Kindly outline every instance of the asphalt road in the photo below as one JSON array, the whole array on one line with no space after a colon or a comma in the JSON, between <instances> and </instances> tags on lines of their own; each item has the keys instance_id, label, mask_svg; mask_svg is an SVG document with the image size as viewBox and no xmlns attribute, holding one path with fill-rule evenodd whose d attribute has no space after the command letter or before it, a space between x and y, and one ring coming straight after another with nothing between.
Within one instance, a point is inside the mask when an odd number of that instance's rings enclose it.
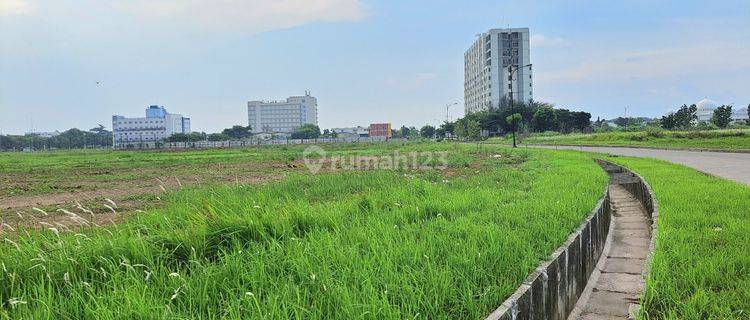
<instances>
[{"instance_id":1,"label":"asphalt road","mask_svg":"<svg viewBox=\"0 0 750 320\"><path fill-rule=\"evenodd\" d=\"M615 147L590 147L568 146L544 146L545 148L556 149L566 149L605 153L624 156L642 157L655 158L685 165L706 173L750 185L750 153L736 153L693 151L673 150Z\"/></svg>"}]
</instances>

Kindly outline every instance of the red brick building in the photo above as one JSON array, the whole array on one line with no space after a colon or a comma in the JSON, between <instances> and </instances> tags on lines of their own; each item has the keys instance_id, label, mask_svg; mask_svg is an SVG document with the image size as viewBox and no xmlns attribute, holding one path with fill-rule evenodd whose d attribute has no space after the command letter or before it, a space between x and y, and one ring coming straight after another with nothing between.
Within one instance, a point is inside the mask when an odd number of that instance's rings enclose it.
<instances>
[{"instance_id":1,"label":"red brick building","mask_svg":"<svg viewBox=\"0 0 750 320\"><path fill-rule=\"evenodd\" d=\"M373 123L375 124L370 124L369 129L369 136L372 137L381 137L392 138L392 130L391 123Z\"/></svg>"}]
</instances>

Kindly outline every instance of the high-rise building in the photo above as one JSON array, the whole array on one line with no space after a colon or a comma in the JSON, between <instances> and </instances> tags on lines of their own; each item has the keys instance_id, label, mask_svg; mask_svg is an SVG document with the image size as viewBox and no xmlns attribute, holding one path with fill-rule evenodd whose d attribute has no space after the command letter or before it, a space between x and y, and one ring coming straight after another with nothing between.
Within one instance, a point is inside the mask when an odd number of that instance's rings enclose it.
<instances>
[{"instance_id":1,"label":"high-rise building","mask_svg":"<svg viewBox=\"0 0 750 320\"><path fill-rule=\"evenodd\" d=\"M511 98L516 102L530 102L533 98L532 73L530 63L529 28L511 28L509 29L492 29L479 35L473 44L464 54L465 68L464 90L465 94L465 110L467 114L498 107L505 101Z\"/></svg>"},{"instance_id":2,"label":"high-rise building","mask_svg":"<svg viewBox=\"0 0 750 320\"><path fill-rule=\"evenodd\" d=\"M146 110L146 117L140 118L130 118L118 115L112 116L113 138L113 142L115 147L131 144L142 143L152 143L167 138L173 134L178 133L190 133L190 118L185 117L180 114L169 114L163 106L151 105Z\"/></svg>"},{"instance_id":3,"label":"high-rise building","mask_svg":"<svg viewBox=\"0 0 750 320\"><path fill-rule=\"evenodd\" d=\"M253 133L291 133L297 128L305 124L311 124L318 125L317 106L317 99L311 96L309 92L305 92L305 96L293 96L281 101L248 101L248 122L251 127Z\"/></svg>"}]
</instances>

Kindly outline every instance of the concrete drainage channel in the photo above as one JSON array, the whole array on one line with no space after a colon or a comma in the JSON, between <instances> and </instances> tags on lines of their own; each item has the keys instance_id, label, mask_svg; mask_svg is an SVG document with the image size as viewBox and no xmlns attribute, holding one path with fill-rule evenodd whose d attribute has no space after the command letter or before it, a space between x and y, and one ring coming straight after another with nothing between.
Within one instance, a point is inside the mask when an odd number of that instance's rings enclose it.
<instances>
[{"instance_id":1,"label":"concrete drainage channel","mask_svg":"<svg viewBox=\"0 0 750 320\"><path fill-rule=\"evenodd\" d=\"M563 245L551 255L551 259L541 264L502 305L488 316L487 320L561 319L632 319L638 311L638 300L643 291L654 246L658 208L651 189L643 178L624 168L602 160L596 160L611 177L606 193L579 228L574 231Z\"/></svg>"}]
</instances>

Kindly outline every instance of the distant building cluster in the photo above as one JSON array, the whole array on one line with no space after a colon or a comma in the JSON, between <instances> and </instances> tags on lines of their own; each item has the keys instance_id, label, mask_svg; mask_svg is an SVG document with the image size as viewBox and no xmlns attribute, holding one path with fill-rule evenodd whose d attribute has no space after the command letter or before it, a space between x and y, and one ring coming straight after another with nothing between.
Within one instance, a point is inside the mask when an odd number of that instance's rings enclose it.
<instances>
[{"instance_id":1,"label":"distant building cluster","mask_svg":"<svg viewBox=\"0 0 750 320\"><path fill-rule=\"evenodd\" d=\"M704 99L696 103L697 111L698 122L710 122L718 105L716 102L708 99ZM733 106L732 111L731 119L733 122L740 121L748 120L749 119L747 107L739 107Z\"/></svg>"},{"instance_id":2,"label":"distant building cluster","mask_svg":"<svg viewBox=\"0 0 750 320\"><path fill-rule=\"evenodd\" d=\"M464 55L464 101L466 114L473 113L499 107L503 99L511 99L516 102L530 102L533 98L533 87L530 57L530 34L528 28L511 28L507 29L491 29L479 35L475 41Z\"/></svg>"},{"instance_id":3,"label":"distant building cluster","mask_svg":"<svg viewBox=\"0 0 750 320\"><path fill-rule=\"evenodd\" d=\"M159 141L177 133L190 133L190 119L180 114L170 114L163 106L151 105L146 110L146 117L127 117L119 115L112 116L113 140L113 146L118 147L124 145L136 143L146 143Z\"/></svg>"},{"instance_id":4,"label":"distant building cluster","mask_svg":"<svg viewBox=\"0 0 750 320\"><path fill-rule=\"evenodd\" d=\"M358 127L331 128L331 133L335 133L337 137L346 138L350 138L369 137L369 127L356 126Z\"/></svg>"},{"instance_id":5,"label":"distant building cluster","mask_svg":"<svg viewBox=\"0 0 750 320\"><path fill-rule=\"evenodd\" d=\"M309 124L318 125L317 99L311 95L306 91L304 96L293 96L281 101L248 101L248 122L252 129L252 133L291 133L297 128L305 124Z\"/></svg>"},{"instance_id":6,"label":"distant building cluster","mask_svg":"<svg viewBox=\"0 0 750 320\"><path fill-rule=\"evenodd\" d=\"M26 136L35 136L43 138L51 138L59 135L62 134L58 131L45 132L41 131L31 131L23 133Z\"/></svg>"},{"instance_id":7,"label":"distant building cluster","mask_svg":"<svg viewBox=\"0 0 750 320\"><path fill-rule=\"evenodd\" d=\"M392 123L373 123L366 127L359 126L355 127L332 128L330 132L336 134L336 137L343 138L360 138L373 137L392 138Z\"/></svg>"}]
</instances>

